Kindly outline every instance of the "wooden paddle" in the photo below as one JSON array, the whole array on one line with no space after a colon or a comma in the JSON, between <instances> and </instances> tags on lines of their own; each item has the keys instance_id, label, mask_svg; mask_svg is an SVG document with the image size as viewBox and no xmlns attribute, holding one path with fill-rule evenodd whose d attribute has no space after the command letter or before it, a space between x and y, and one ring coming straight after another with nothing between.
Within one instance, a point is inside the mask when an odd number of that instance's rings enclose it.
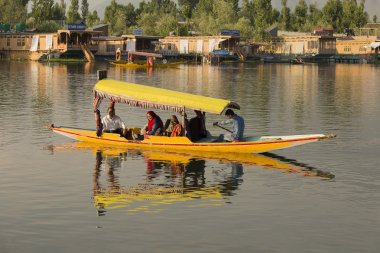
<instances>
[{"instance_id":1,"label":"wooden paddle","mask_svg":"<svg viewBox=\"0 0 380 253\"><path fill-rule=\"evenodd\" d=\"M233 131L232 131L217 124L214 124L214 126L218 126L218 127L231 133L233 133Z\"/></svg>"}]
</instances>

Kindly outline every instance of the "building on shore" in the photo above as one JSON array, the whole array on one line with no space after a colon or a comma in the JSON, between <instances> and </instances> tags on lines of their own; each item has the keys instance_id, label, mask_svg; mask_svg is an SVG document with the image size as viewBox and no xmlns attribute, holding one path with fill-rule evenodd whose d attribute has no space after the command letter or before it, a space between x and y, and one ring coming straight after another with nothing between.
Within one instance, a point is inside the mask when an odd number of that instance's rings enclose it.
<instances>
[{"instance_id":1,"label":"building on shore","mask_svg":"<svg viewBox=\"0 0 380 253\"><path fill-rule=\"evenodd\" d=\"M337 37L336 46L336 53L334 57L336 62L355 63L372 63L376 61L379 55L380 42L376 42L377 38L376 36L343 36Z\"/></svg>"},{"instance_id":2,"label":"building on shore","mask_svg":"<svg viewBox=\"0 0 380 253\"><path fill-rule=\"evenodd\" d=\"M212 36L168 36L159 40L159 44L157 50L157 52L167 57L178 57L198 60L202 60L205 62L216 63L226 59L244 59L252 54L252 45L240 43L242 38L239 31L233 30L221 30L220 35Z\"/></svg>"},{"instance_id":3,"label":"building on shore","mask_svg":"<svg viewBox=\"0 0 380 253\"><path fill-rule=\"evenodd\" d=\"M336 51L336 38L333 34L333 29L325 28L315 28L312 33L306 33L284 32L278 31L277 35L264 41L265 45L260 47L259 54L265 62L283 62L288 63L291 59L300 58L304 61L309 62L327 62L332 61Z\"/></svg>"},{"instance_id":4,"label":"building on shore","mask_svg":"<svg viewBox=\"0 0 380 253\"><path fill-rule=\"evenodd\" d=\"M0 57L8 59L16 59L39 60L43 58L73 58L86 59L91 62L94 58L93 55L98 49L96 44L92 43L92 36L99 32L85 30L85 28L75 30L68 28L70 29L59 30L55 33L43 33L21 32L8 32L0 33Z\"/></svg>"},{"instance_id":5,"label":"building on shore","mask_svg":"<svg viewBox=\"0 0 380 253\"><path fill-rule=\"evenodd\" d=\"M135 51L152 53L155 52L156 46L159 42L160 36L136 35L123 35L118 37L112 36L96 36L92 37L92 42L97 45L98 49L99 50L95 53L95 57L99 59L114 59L116 52L119 48L122 54L122 58L126 59L129 51Z\"/></svg>"}]
</instances>

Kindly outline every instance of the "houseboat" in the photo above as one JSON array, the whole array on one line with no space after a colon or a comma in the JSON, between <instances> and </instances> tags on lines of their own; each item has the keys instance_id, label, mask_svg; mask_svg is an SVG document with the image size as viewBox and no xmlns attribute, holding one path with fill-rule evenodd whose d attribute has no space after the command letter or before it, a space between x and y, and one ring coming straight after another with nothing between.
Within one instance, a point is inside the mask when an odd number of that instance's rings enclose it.
<instances>
[{"instance_id":1,"label":"houseboat","mask_svg":"<svg viewBox=\"0 0 380 253\"><path fill-rule=\"evenodd\" d=\"M265 41L266 45L262 46L261 50L261 56L265 62L280 62L291 63L293 59L297 59L301 58L303 62L327 62L332 61L336 51L336 38L333 34L334 29L322 28L314 29L312 33L299 33L283 32L279 31L277 36L270 38Z\"/></svg>"},{"instance_id":2,"label":"houseboat","mask_svg":"<svg viewBox=\"0 0 380 253\"><path fill-rule=\"evenodd\" d=\"M139 35L123 35L118 37L114 36L98 36L92 37L92 42L98 46L98 51L94 54L97 59L115 60L115 54L118 49L121 51L121 55L122 59L126 60L128 56L128 52L133 52L137 51L139 52L154 53L157 45L161 37L157 36Z\"/></svg>"},{"instance_id":3,"label":"houseboat","mask_svg":"<svg viewBox=\"0 0 380 253\"><path fill-rule=\"evenodd\" d=\"M94 60L93 53L97 52L97 45L92 43L91 37L98 32L83 30L73 30L67 29L65 30L59 30L55 33L43 33L21 32L8 32L0 33L0 54L3 58L12 59L16 59L39 60L45 58L73 58L86 59L90 61Z\"/></svg>"},{"instance_id":4,"label":"houseboat","mask_svg":"<svg viewBox=\"0 0 380 253\"><path fill-rule=\"evenodd\" d=\"M336 51L335 60L336 62L353 63L371 63L375 62L379 53L380 42L376 42L377 36L344 36L337 38L336 46Z\"/></svg>"},{"instance_id":5,"label":"houseboat","mask_svg":"<svg viewBox=\"0 0 380 253\"><path fill-rule=\"evenodd\" d=\"M222 30L219 35L211 36L168 36L159 40L158 52L165 56L170 56L200 60L212 63L213 60L218 61L226 59L235 59L247 57L249 50L244 47L240 46L241 37L240 36L240 32L235 30L228 30L228 33Z\"/></svg>"}]
</instances>

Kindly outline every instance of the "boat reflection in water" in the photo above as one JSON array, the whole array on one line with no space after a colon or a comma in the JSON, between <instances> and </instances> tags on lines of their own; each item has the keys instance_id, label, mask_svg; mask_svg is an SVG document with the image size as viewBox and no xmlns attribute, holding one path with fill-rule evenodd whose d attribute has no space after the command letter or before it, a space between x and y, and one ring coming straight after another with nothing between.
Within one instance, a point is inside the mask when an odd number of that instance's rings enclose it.
<instances>
[{"instance_id":1,"label":"boat reflection in water","mask_svg":"<svg viewBox=\"0 0 380 253\"><path fill-rule=\"evenodd\" d=\"M260 155L256 154L241 154L199 153L195 152L187 153L166 152L146 150L130 150L103 146L82 142L65 144L61 146L53 146L51 150L63 150L80 149L91 150L95 155L96 159L93 171L93 202L100 216L105 215L107 210L123 208L132 213L140 212L147 213L156 213L162 211L165 205L177 203L181 203L188 207L221 206L229 202L228 196L232 196L243 182L244 166L257 166L268 169L276 169L288 173L295 173L305 176L312 176L330 180L334 178L332 174L308 166L273 154ZM146 171L143 177L138 177L137 181L127 185L120 185L119 178L122 171L118 169L127 161L127 157L132 160L144 160L146 164ZM216 169L206 170L206 163L215 161L224 165ZM207 181L205 175L207 171Z\"/></svg>"}]
</instances>

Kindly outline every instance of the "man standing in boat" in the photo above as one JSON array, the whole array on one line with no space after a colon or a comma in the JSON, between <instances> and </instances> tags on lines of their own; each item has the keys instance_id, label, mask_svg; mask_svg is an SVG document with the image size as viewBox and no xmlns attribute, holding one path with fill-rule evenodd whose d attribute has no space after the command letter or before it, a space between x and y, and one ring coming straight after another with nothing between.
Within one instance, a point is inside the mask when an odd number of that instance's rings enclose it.
<instances>
[{"instance_id":1,"label":"man standing in boat","mask_svg":"<svg viewBox=\"0 0 380 253\"><path fill-rule=\"evenodd\" d=\"M213 124L214 126L221 125L227 125L232 124L232 129L231 133L226 135L222 135L223 139L222 140L230 141L232 142L243 141L243 137L245 125L244 120L243 118L233 112L233 110L229 109L225 112L225 116L229 119L219 122L214 122Z\"/></svg>"},{"instance_id":2,"label":"man standing in boat","mask_svg":"<svg viewBox=\"0 0 380 253\"><path fill-rule=\"evenodd\" d=\"M126 136L127 132L126 126L119 116L116 115L114 107L110 106L107 111L108 113L108 115L104 116L102 120L103 128L103 132L116 133L123 134L121 135Z\"/></svg>"}]
</instances>

